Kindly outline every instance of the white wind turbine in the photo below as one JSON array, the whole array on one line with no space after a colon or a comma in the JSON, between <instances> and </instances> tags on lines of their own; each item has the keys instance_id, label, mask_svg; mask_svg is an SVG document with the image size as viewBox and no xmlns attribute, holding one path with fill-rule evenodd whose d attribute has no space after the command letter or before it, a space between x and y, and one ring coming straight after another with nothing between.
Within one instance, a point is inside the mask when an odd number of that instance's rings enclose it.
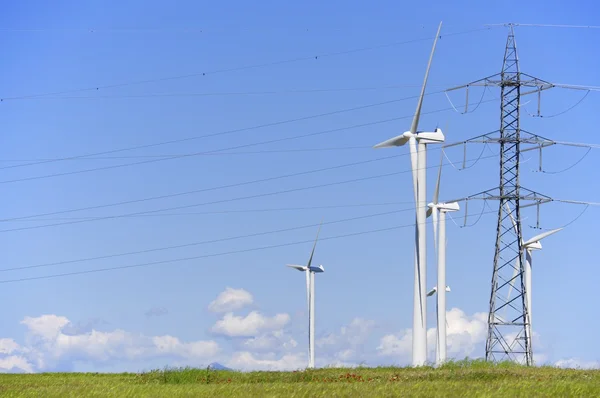
<instances>
[{"instance_id":1,"label":"white wind turbine","mask_svg":"<svg viewBox=\"0 0 600 398\"><path fill-rule=\"evenodd\" d=\"M296 265L286 265L289 267L296 269L305 273L306 277L307 300L308 304L309 330L308 332L309 338L308 350L309 356L308 368L314 368L315 364L314 342L314 323L315 303L315 291L314 274L324 272L324 269L322 265L316 266L312 266L312 262L321 226L320 225L317 234L310 257L306 266Z\"/></svg>"},{"instance_id":2,"label":"white wind turbine","mask_svg":"<svg viewBox=\"0 0 600 398\"><path fill-rule=\"evenodd\" d=\"M532 294L531 290L532 258L532 251L542 249L541 240L563 229L564 228L557 228L559 229L550 230L537 235L525 242L521 241L521 245L525 253L524 273L523 277L526 292L525 299L528 317L529 331L529 339L531 339L532 325L531 321L532 317ZM509 301L515 279L520 269L520 258L517 258L517 262L509 288L507 299L507 303ZM513 216L510 207L506 204L507 211L512 221L515 232L517 232L517 222Z\"/></svg>"},{"instance_id":3,"label":"white wind turbine","mask_svg":"<svg viewBox=\"0 0 600 398\"><path fill-rule=\"evenodd\" d=\"M432 216L433 220L434 242L438 257L437 260L437 286L432 289L428 294L429 297L437 292L436 309L437 326L436 347L436 364L440 365L445 362L447 358L446 309L446 294L450 289L446 284L446 213L458 211L460 208L457 202L443 203L438 203L442 166L442 161L439 166L437 180L432 202L428 204L427 216ZM437 236L439 226L439 240ZM445 289L439 289L445 286Z\"/></svg>"},{"instance_id":4,"label":"white wind turbine","mask_svg":"<svg viewBox=\"0 0 600 398\"><path fill-rule=\"evenodd\" d=\"M426 148L427 144L444 142L445 138L441 130L436 128L434 132L423 132L417 131L426 85L432 60L442 24L440 22L427 67L422 88L410 130L398 136L377 144L374 148L402 146L408 143L410 151L413 185L416 207L416 227L414 293L413 326L412 330L413 358L413 366L424 366L427 360L426 313L426 193Z\"/></svg>"}]
</instances>

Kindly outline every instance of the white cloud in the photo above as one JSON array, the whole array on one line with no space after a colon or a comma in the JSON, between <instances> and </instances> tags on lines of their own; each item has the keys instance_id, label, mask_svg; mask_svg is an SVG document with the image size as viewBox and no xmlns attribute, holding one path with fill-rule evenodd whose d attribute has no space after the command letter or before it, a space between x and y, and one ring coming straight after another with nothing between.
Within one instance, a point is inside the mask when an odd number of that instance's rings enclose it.
<instances>
[{"instance_id":1,"label":"white cloud","mask_svg":"<svg viewBox=\"0 0 600 398\"><path fill-rule=\"evenodd\" d=\"M306 355L297 353L293 354L286 354L278 359L272 354L271 355L267 354L262 356L258 356L248 351L234 353L231 359L226 364L228 367L240 370L260 370L283 371L297 370L306 368Z\"/></svg>"},{"instance_id":2,"label":"white cloud","mask_svg":"<svg viewBox=\"0 0 600 398\"><path fill-rule=\"evenodd\" d=\"M270 332L245 340L242 344L244 348L253 352L280 351L288 351L297 347L298 345L297 341L291 336L287 334L282 330L278 330Z\"/></svg>"},{"instance_id":3,"label":"white cloud","mask_svg":"<svg viewBox=\"0 0 600 398\"><path fill-rule=\"evenodd\" d=\"M452 308L447 314L447 347L449 357L461 359L467 356L472 356L477 349L481 349L487 335L487 314L483 313L477 313L471 316L467 316L463 311L457 308ZM377 350L380 356L394 356L398 358L402 361L409 361L412 351L412 329L407 329L397 335L391 334L386 335L381 339ZM428 346L430 355L435 354L436 336L435 326L427 330Z\"/></svg>"},{"instance_id":4,"label":"white cloud","mask_svg":"<svg viewBox=\"0 0 600 398\"><path fill-rule=\"evenodd\" d=\"M34 371L31 363L25 358L21 356L12 355L4 358L0 358L0 371L4 372L19 373L23 372L30 373Z\"/></svg>"},{"instance_id":5,"label":"white cloud","mask_svg":"<svg viewBox=\"0 0 600 398\"><path fill-rule=\"evenodd\" d=\"M571 358L569 359L565 359L557 361L554 365L561 368L566 368L587 369L600 369L600 361L587 361L581 360L577 358Z\"/></svg>"},{"instance_id":6,"label":"white cloud","mask_svg":"<svg viewBox=\"0 0 600 398\"><path fill-rule=\"evenodd\" d=\"M69 324L69 320L65 317L54 315L43 315L39 317L26 317L19 323L26 325L30 332L35 336L41 337L45 339L51 339L57 336L65 326Z\"/></svg>"},{"instance_id":7,"label":"white cloud","mask_svg":"<svg viewBox=\"0 0 600 398\"><path fill-rule=\"evenodd\" d=\"M167 335L165 336L152 337L152 341L154 345L160 353L170 355L176 355L185 358L206 358L215 356L219 351L219 347L217 343L213 341L199 341L187 343L182 343L178 338Z\"/></svg>"},{"instance_id":8,"label":"white cloud","mask_svg":"<svg viewBox=\"0 0 600 398\"><path fill-rule=\"evenodd\" d=\"M263 331L274 330L278 330L284 327L290 320L290 316L284 313L276 315L270 318L262 315L254 310L245 317L233 315L231 312L224 315L223 319L216 322L212 329L213 333L225 335L231 337L250 337L259 335Z\"/></svg>"},{"instance_id":9,"label":"white cloud","mask_svg":"<svg viewBox=\"0 0 600 398\"><path fill-rule=\"evenodd\" d=\"M332 346L343 344L354 346L362 344L368 337L375 325L374 321L362 319L363 318L354 318L348 326L341 327L339 333L331 333L322 338L318 339L316 342L317 347Z\"/></svg>"},{"instance_id":10,"label":"white cloud","mask_svg":"<svg viewBox=\"0 0 600 398\"><path fill-rule=\"evenodd\" d=\"M243 289L235 289L228 287L216 297L216 299L209 304L208 308L210 311L219 313L235 311L244 308L244 307L253 303L253 296L247 291Z\"/></svg>"},{"instance_id":11,"label":"white cloud","mask_svg":"<svg viewBox=\"0 0 600 398\"><path fill-rule=\"evenodd\" d=\"M332 356L336 362L343 362L355 360L365 354L365 344L370 336L375 326L375 322L371 320L367 320L360 318L354 318L349 325L341 327L339 332L331 333L317 340L315 343L318 348L322 349L324 353Z\"/></svg>"},{"instance_id":12,"label":"white cloud","mask_svg":"<svg viewBox=\"0 0 600 398\"><path fill-rule=\"evenodd\" d=\"M205 361L214 357L220 351L217 343L213 341L203 341L181 342L178 338L167 335L150 337L117 329L109 332L98 331L93 329L89 332L76 334L67 334L63 331L71 324L68 318L55 315L44 315L37 317L25 317L21 323L27 326L26 345L21 347L11 339L0 339L0 354L9 354L16 353L20 355L0 358L0 369L5 370L16 368L29 372L36 370L46 370L53 369L58 363L74 361L104 363L111 361L130 361L166 357L175 360L182 359L196 361Z\"/></svg>"},{"instance_id":13,"label":"white cloud","mask_svg":"<svg viewBox=\"0 0 600 398\"><path fill-rule=\"evenodd\" d=\"M0 354L11 354L14 352L19 350L20 348L19 344L14 341L13 339L1 338L0 339Z\"/></svg>"},{"instance_id":14,"label":"white cloud","mask_svg":"<svg viewBox=\"0 0 600 398\"><path fill-rule=\"evenodd\" d=\"M471 356L477 348L481 348L487 337L487 319L488 315L485 313L477 313L469 317L461 310L457 308L453 308L446 314L448 324L447 331L447 348L449 356L456 356L457 358ZM429 329L433 331L433 335L429 340L429 345L435 348L435 329Z\"/></svg>"},{"instance_id":15,"label":"white cloud","mask_svg":"<svg viewBox=\"0 0 600 398\"><path fill-rule=\"evenodd\" d=\"M378 345L377 350L381 356L389 356L404 357L411 354L412 350L412 342L411 329L407 329L398 335L390 334L386 335L381 338L379 346Z\"/></svg>"}]
</instances>

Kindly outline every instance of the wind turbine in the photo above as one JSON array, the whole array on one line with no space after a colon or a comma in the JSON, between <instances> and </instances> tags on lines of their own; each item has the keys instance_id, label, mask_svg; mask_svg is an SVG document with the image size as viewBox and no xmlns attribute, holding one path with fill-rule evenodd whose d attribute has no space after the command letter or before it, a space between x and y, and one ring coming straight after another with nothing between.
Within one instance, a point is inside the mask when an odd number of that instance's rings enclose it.
<instances>
[{"instance_id":1,"label":"wind turbine","mask_svg":"<svg viewBox=\"0 0 600 398\"><path fill-rule=\"evenodd\" d=\"M446 285L446 213L458 211L460 208L457 202L443 203L438 202L441 177L443 157L442 157L438 171L437 180L432 202L428 204L427 217L432 216L433 220L434 242L438 257L437 260L437 286L427 294L430 296L437 292L436 310L437 326L437 339L436 362L439 366L446 361L447 354L446 319L446 292L451 291ZM438 288L446 286L446 290ZM439 226L439 241L437 236Z\"/></svg>"},{"instance_id":2,"label":"wind turbine","mask_svg":"<svg viewBox=\"0 0 600 398\"><path fill-rule=\"evenodd\" d=\"M315 359L314 346L314 333L315 293L315 286L314 277L315 273L321 273L325 271L322 265L316 266L312 266L312 262L321 226L320 224L310 257L306 266L296 265L287 265L287 266L298 270L305 273L306 277L307 300L308 304L309 330L309 345L308 343L309 348L308 352L309 356L308 368L314 368Z\"/></svg>"},{"instance_id":3,"label":"wind turbine","mask_svg":"<svg viewBox=\"0 0 600 398\"><path fill-rule=\"evenodd\" d=\"M532 264L532 251L542 249L541 240L562 230L564 228L558 228L541 233L526 241L525 242L521 241L521 246L525 253L524 273L525 299L527 310L530 336L528 337L531 338L532 300L531 284ZM509 288L507 300L508 301L513 288L515 279L520 269L520 256L517 260L517 265L513 274ZM517 231L517 223L512 214L510 207L506 204L507 211L511 219L515 231Z\"/></svg>"},{"instance_id":4,"label":"wind turbine","mask_svg":"<svg viewBox=\"0 0 600 398\"><path fill-rule=\"evenodd\" d=\"M445 327L443 328L444 336L443 345L440 337L440 333L439 300L436 300L436 316L438 324L436 328L437 333L436 340L436 363L439 367L445 360L446 352L446 327L448 326L445 315L442 324ZM438 291L437 286L431 289L427 294L428 297L432 296ZM450 286L446 286L443 290L444 297L446 292L451 292ZM443 360L441 359L442 351L444 356ZM438 293L438 297L440 296Z\"/></svg>"},{"instance_id":5,"label":"wind turbine","mask_svg":"<svg viewBox=\"0 0 600 398\"><path fill-rule=\"evenodd\" d=\"M428 144L444 142L445 138L441 130L436 128L434 132L422 132L417 130L427 81L438 37L443 23L440 22L431 52L420 95L412 122L410 130L400 135L375 145L374 148L395 147L409 143L414 194L416 205L416 225L414 292L414 300L412 337L413 351L413 366L422 366L426 364L427 358L426 301L426 191L426 148Z\"/></svg>"}]
</instances>

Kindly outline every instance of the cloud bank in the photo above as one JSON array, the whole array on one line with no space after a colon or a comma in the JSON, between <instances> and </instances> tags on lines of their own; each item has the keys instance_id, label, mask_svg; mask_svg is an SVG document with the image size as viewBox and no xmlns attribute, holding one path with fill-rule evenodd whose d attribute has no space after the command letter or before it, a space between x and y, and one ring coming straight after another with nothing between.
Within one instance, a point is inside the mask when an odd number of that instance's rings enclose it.
<instances>
[{"instance_id":1,"label":"cloud bank","mask_svg":"<svg viewBox=\"0 0 600 398\"><path fill-rule=\"evenodd\" d=\"M23 317L21 323L27 329L21 341L10 338L0 338L0 372L30 372L72 370L75 364L83 364L94 369L105 366L117 370L123 369L129 364L145 364L157 361L174 366L205 366L209 363L218 362L230 368L241 370L302 370L307 364L307 338L304 318L299 319L303 327L291 327L292 319L288 313L268 314L253 310L244 314L234 313L254 303L252 295L244 289L234 289L228 287L209 304L209 310L219 315L209 329L212 339L201 338L184 341L172 335L149 336L116 328L100 331L97 326L108 324L98 320L79 325L66 317L53 314ZM390 365L409 365L411 358L412 343L411 328L399 331L385 330L373 320L358 317L331 332L317 334L317 366ZM457 359L482 356L487 332L486 313L468 315L456 307L447 312L448 356ZM554 366L572 368L600 368L600 362L572 358L555 362ZM433 361L435 356L435 327L428 329L429 360ZM166 315L166 310L156 308L148 311L147 316ZM537 362L544 357L543 353L536 353ZM534 333L534 339L539 340L539 336Z\"/></svg>"}]
</instances>

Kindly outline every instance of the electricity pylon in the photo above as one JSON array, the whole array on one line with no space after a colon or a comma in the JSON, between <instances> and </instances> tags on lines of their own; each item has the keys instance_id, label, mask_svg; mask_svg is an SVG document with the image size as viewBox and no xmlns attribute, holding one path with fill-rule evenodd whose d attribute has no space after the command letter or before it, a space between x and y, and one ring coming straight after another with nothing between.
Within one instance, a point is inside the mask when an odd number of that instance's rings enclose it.
<instances>
[{"instance_id":1,"label":"electricity pylon","mask_svg":"<svg viewBox=\"0 0 600 398\"><path fill-rule=\"evenodd\" d=\"M501 88L501 122L499 136L495 138L493 132L464 142L495 143L500 144L500 181L498 187L467 198L493 199L499 201L495 248L488 319L488 331L486 343L486 360L491 361L511 360L527 365L533 365L533 354L531 342L531 328L529 322L524 275L524 250L522 246L521 207L541 204L552 200L548 197L521 187L519 177L521 144L532 144L541 148L554 142L524 131L520 127L520 98L524 95L541 92L555 86L550 83L520 72L518 55L513 26L509 23L509 33L506 45L501 73L461 86L447 90L450 91L466 87L468 103L468 89L473 86L488 87L492 86ZM512 209L512 217L517 220L515 228L506 209ZM522 87L528 87L533 90L523 93Z\"/></svg>"}]
</instances>

